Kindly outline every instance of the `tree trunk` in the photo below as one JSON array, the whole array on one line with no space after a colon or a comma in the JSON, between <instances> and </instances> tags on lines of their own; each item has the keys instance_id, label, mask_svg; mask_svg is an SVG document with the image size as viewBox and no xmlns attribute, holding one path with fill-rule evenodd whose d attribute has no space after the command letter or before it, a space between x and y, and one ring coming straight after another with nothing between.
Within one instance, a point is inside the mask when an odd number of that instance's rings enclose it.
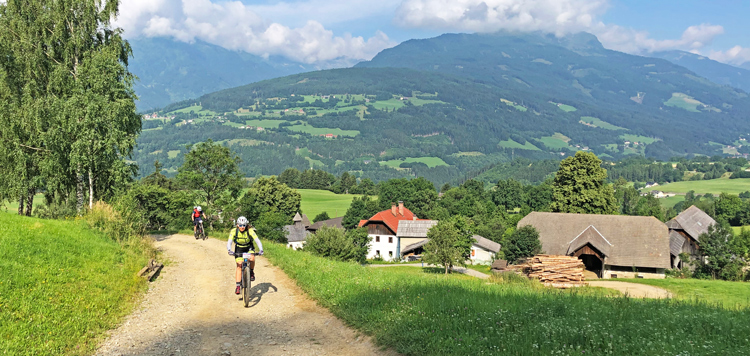
<instances>
[{"instance_id":1,"label":"tree trunk","mask_svg":"<svg viewBox=\"0 0 750 356\"><path fill-rule=\"evenodd\" d=\"M24 211L24 207L25 197L22 195L20 195L19 202L18 211L18 215L23 215Z\"/></svg>"},{"instance_id":2,"label":"tree trunk","mask_svg":"<svg viewBox=\"0 0 750 356\"><path fill-rule=\"evenodd\" d=\"M82 215L83 203L83 175L81 171L82 169L79 163L76 172L76 180L77 182L76 187L77 204L76 206L78 216Z\"/></svg>"},{"instance_id":3,"label":"tree trunk","mask_svg":"<svg viewBox=\"0 0 750 356\"><path fill-rule=\"evenodd\" d=\"M89 209L93 209L94 191L94 178L93 173L91 168L89 168L88 176L89 180Z\"/></svg>"},{"instance_id":4,"label":"tree trunk","mask_svg":"<svg viewBox=\"0 0 750 356\"><path fill-rule=\"evenodd\" d=\"M447 276L448 272L448 264L443 265L445 266L445 273Z\"/></svg>"},{"instance_id":5,"label":"tree trunk","mask_svg":"<svg viewBox=\"0 0 750 356\"><path fill-rule=\"evenodd\" d=\"M35 190L33 189L29 189L28 195L26 199L26 211L25 215L30 217L32 214L33 201Z\"/></svg>"}]
</instances>

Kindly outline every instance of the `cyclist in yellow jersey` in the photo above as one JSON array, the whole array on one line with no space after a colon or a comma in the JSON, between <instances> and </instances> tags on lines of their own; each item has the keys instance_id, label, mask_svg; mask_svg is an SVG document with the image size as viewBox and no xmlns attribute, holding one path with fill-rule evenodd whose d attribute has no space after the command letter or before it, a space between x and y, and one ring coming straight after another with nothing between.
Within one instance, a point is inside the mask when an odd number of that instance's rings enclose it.
<instances>
[{"instance_id":1,"label":"cyclist in yellow jersey","mask_svg":"<svg viewBox=\"0 0 750 356\"><path fill-rule=\"evenodd\" d=\"M235 294L240 294L241 285L242 264L243 262L242 253L254 253L255 251L253 244L253 240L258 245L259 251L259 255L263 255L263 249L262 244L247 220L244 216L237 219L237 226L230 231L227 246L228 254L235 256L236 266L236 285ZM255 281L254 269L255 265L255 256L251 255L249 259L249 267L251 272L250 281ZM231 248L234 243L234 250Z\"/></svg>"}]
</instances>

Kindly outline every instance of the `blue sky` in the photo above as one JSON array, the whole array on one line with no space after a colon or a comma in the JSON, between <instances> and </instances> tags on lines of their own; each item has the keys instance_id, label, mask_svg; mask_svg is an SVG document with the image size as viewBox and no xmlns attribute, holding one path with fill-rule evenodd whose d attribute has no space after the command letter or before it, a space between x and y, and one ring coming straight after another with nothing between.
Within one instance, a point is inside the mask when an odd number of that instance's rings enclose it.
<instances>
[{"instance_id":1,"label":"blue sky","mask_svg":"<svg viewBox=\"0 0 750 356\"><path fill-rule=\"evenodd\" d=\"M229 49L240 50L264 56L281 55L304 63L347 63L370 58L382 50L409 39L431 37L448 32L493 32L498 30L541 31L561 35L582 31L594 33L607 48L638 54L677 49L702 54L723 62L739 65L750 60L750 1L715 0L711 1L683 0L632 1L618 0L354 0L341 1L321 0L262 0L258 1L194 0L123 0L119 22L129 36L169 37L184 41L203 40Z\"/></svg>"}]
</instances>

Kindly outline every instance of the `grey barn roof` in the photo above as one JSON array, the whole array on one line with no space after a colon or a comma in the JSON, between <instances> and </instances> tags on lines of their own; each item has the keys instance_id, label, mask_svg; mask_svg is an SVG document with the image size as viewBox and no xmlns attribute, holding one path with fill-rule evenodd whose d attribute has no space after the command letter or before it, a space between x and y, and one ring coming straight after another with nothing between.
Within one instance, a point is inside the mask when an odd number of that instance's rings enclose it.
<instances>
[{"instance_id":1,"label":"grey barn roof","mask_svg":"<svg viewBox=\"0 0 750 356\"><path fill-rule=\"evenodd\" d=\"M344 228L342 224L343 217L339 217L331 219L316 222L307 228L309 230L314 232L324 226L340 228L342 229Z\"/></svg>"},{"instance_id":2,"label":"grey barn roof","mask_svg":"<svg viewBox=\"0 0 750 356\"><path fill-rule=\"evenodd\" d=\"M284 230L287 234L287 242L296 242L305 241L307 236L309 233L305 228L298 225L285 225Z\"/></svg>"},{"instance_id":3,"label":"grey barn roof","mask_svg":"<svg viewBox=\"0 0 750 356\"><path fill-rule=\"evenodd\" d=\"M494 253L498 253L501 249L501 245L495 242L478 235L473 235L473 239L477 242L474 245L482 248L486 250L490 251Z\"/></svg>"},{"instance_id":4,"label":"grey barn roof","mask_svg":"<svg viewBox=\"0 0 750 356\"><path fill-rule=\"evenodd\" d=\"M429 242L429 239L425 239L418 242L409 245L404 248L401 252L402 255L415 250L423 246L428 242Z\"/></svg>"},{"instance_id":5,"label":"grey barn roof","mask_svg":"<svg viewBox=\"0 0 750 356\"><path fill-rule=\"evenodd\" d=\"M410 238L426 238L428 230L437 224L439 222L436 220L400 220L398 224L397 232L397 237Z\"/></svg>"},{"instance_id":6,"label":"grey barn roof","mask_svg":"<svg viewBox=\"0 0 750 356\"><path fill-rule=\"evenodd\" d=\"M608 253L602 250L606 257L605 264L610 265L631 267L670 268L670 243L669 232L666 225L653 217L556 213L532 212L518 223L518 227L530 225L538 230L544 253L556 255L568 255L572 244L579 245L575 242L582 237L592 242L593 247L608 249ZM591 226L595 230L589 230Z\"/></svg>"},{"instance_id":7,"label":"grey barn roof","mask_svg":"<svg viewBox=\"0 0 750 356\"><path fill-rule=\"evenodd\" d=\"M668 222L667 224L670 229L677 230L683 230L692 238L697 241L699 241L699 236L704 233L707 233L710 225L716 224L716 221L700 209L693 205Z\"/></svg>"}]
</instances>

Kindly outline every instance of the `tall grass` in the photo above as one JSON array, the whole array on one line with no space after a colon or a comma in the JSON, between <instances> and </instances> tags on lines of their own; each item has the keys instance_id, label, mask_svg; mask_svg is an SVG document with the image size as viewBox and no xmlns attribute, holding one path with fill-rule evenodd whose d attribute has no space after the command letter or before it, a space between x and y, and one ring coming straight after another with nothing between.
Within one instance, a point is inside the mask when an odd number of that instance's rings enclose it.
<instances>
[{"instance_id":1,"label":"tall grass","mask_svg":"<svg viewBox=\"0 0 750 356\"><path fill-rule=\"evenodd\" d=\"M91 353L106 331L115 327L132 309L147 283L135 275L147 260L148 249L136 239L124 239L125 245L104 233L91 228L89 222L80 220L44 220L0 213L0 354L17 355L65 354L82 355ZM106 212L99 211L98 222L106 221ZM106 231L106 226L98 226Z\"/></svg>"},{"instance_id":2,"label":"tall grass","mask_svg":"<svg viewBox=\"0 0 750 356\"><path fill-rule=\"evenodd\" d=\"M750 351L750 311L733 311L669 300L645 300L592 296L587 293L563 292L516 281L499 284L476 279L455 278L427 273L418 275L384 268L380 269L363 267L355 264L331 261L269 243L267 249L270 261L279 266L312 297L350 325L374 337L378 344L391 347L406 355L479 355L486 354L533 355L705 355L709 354L738 355Z\"/></svg>"}]
</instances>

